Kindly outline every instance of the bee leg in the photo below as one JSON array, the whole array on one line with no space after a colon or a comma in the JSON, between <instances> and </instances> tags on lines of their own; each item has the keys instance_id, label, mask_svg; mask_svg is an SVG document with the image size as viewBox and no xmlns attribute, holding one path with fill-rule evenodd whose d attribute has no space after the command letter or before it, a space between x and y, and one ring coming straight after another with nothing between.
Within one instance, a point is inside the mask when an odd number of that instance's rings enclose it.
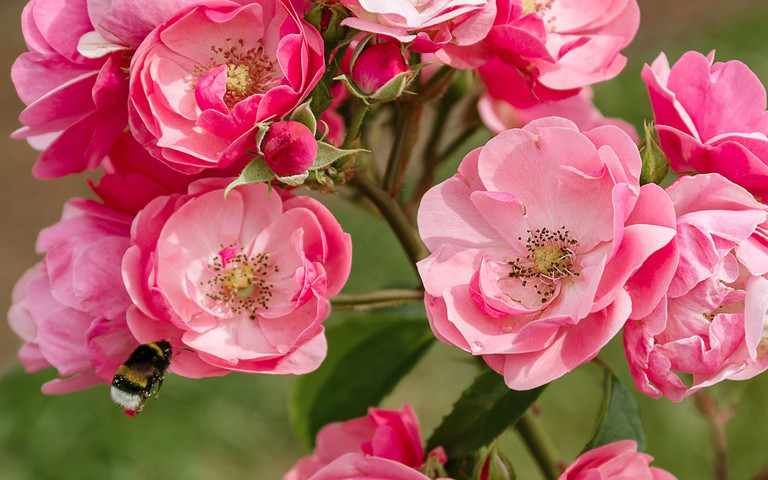
<instances>
[{"instance_id":1,"label":"bee leg","mask_svg":"<svg viewBox=\"0 0 768 480\"><path fill-rule=\"evenodd\" d=\"M144 408L149 397L149 391L146 391L142 393L142 398L141 402L136 410L136 414L138 415Z\"/></svg>"},{"instance_id":2,"label":"bee leg","mask_svg":"<svg viewBox=\"0 0 768 480\"><path fill-rule=\"evenodd\" d=\"M159 394L162 386L163 384L164 377L162 376L160 376L157 380L157 391L156 389L155 399L159 398Z\"/></svg>"}]
</instances>

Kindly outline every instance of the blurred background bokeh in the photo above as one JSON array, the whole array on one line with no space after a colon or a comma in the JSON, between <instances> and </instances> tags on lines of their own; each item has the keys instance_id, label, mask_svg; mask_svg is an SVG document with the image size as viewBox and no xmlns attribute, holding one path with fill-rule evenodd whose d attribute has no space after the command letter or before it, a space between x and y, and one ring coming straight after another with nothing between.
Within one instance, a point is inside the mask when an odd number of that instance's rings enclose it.
<instances>
[{"instance_id":1,"label":"blurred background bokeh","mask_svg":"<svg viewBox=\"0 0 768 480\"><path fill-rule=\"evenodd\" d=\"M4 322L0 322L0 480L32 479L279 479L306 450L292 438L286 406L293 378L237 374L196 381L168 374L160 401L151 401L144 413L131 420L110 402L106 384L57 398L41 395L40 385L55 376L52 371L26 375L15 357L20 342ZM596 102L607 116L619 116L639 127L652 114L639 73L643 63L649 63L663 50L673 62L686 50L710 51L716 48L718 61L738 59L750 66L765 83L768 74L768 2L756 0L699 1L639 0L642 13L641 30L626 53L630 63L618 79L596 87ZM13 59L25 50L19 23L25 0L5 0L0 3L0 35L3 41L0 87L0 171L2 203L6 220L1 229L0 312L9 309L12 285L23 272L40 259L33 249L39 229L58 221L63 203L71 197L89 195L82 176L51 181L35 180L29 172L37 154L23 141L7 138L19 126L17 118L22 108L8 75ZM680 479L713 479L714 454L708 421L699 414L691 398L679 404L638 396L648 437L648 452L656 458L654 465L671 471ZM448 411L451 404L475 374L475 366L458 350L437 344L384 404L395 408L408 401L420 417L425 439ZM540 400L541 419L566 461L574 459L590 436L599 405L601 371L590 364L551 384ZM416 285L416 280L394 238L380 221L354 207L334 201L334 213L359 246L347 292ZM713 396L724 402L736 402L740 406L727 429L732 479L751 479L768 464L768 373L749 382L730 383L713 389ZM520 479L537 479L539 474L514 433L507 433L501 443L514 463ZM620 343L615 340L600 355L632 388ZM444 175L454 172L458 157L445 168ZM402 314L419 313L418 307L404 310ZM385 262L387 269L375 268Z\"/></svg>"}]
</instances>

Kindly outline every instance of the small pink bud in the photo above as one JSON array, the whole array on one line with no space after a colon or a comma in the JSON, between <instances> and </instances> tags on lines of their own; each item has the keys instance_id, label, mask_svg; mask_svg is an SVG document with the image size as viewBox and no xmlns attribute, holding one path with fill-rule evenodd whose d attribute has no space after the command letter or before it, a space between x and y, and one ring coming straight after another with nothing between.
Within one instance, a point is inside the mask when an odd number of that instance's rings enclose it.
<instances>
[{"instance_id":1,"label":"small pink bud","mask_svg":"<svg viewBox=\"0 0 768 480\"><path fill-rule=\"evenodd\" d=\"M307 126L296 121L285 121L271 124L261 144L261 150L268 165L275 174L282 177L300 174L306 171L315 160L317 152L317 143L313 134Z\"/></svg>"},{"instance_id":2,"label":"small pink bud","mask_svg":"<svg viewBox=\"0 0 768 480\"><path fill-rule=\"evenodd\" d=\"M399 74L409 71L408 66L399 47L393 43L379 43L364 49L357 58L352 68L351 75L352 80L361 91L368 94L374 93Z\"/></svg>"}]
</instances>

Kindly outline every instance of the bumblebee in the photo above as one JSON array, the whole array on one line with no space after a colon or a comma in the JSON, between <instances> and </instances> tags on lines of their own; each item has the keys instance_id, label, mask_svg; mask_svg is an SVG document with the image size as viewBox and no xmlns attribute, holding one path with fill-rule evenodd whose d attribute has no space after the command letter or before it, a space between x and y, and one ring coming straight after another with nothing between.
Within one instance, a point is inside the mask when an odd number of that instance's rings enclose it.
<instances>
[{"instance_id":1,"label":"bumblebee","mask_svg":"<svg viewBox=\"0 0 768 480\"><path fill-rule=\"evenodd\" d=\"M172 350L171 345L166 340L141 344L134 350L126 361L116 371L111 384L111 398L115 403L124 408L123 412L132 417L141 412L155 385L157 385L156 399L162 385L165 372L171 362Z\"/></svg>"}]
</instances>

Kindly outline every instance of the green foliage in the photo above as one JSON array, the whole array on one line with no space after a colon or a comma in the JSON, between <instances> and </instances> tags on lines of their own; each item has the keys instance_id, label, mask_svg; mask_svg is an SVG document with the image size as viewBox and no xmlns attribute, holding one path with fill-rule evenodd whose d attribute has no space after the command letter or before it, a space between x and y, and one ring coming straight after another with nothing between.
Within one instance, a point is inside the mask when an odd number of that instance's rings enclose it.
<instances>
[{"instance_id":1,"label":"green foliage","mask_svg":"<svg viewBox=\"0 0 768 480\"><path fill-rule=\"evenodd\" d=\"M638 451L646 451L646 440L640 416L638 404L619 378L606 368L603 383L603 403L599 414L595 432L592 438L588 443L584 450L588 450L620 440L633 440L637 442Z\"/></svg>"},{"instance_id":2,"label":"green foliage","mask_svg":"<svg viewBox=\"0 0 768 480\"><path fill-rule=\"evenodd\" d=\"M428 451L440 446L444 448L449 459L448 470L453 471L465 468L464 464L470 456L502 434L507 428L513 426L539 396L546 386L526 391L518 391L510 390L503 381L503 377L494 371L487 370L476 377L471 386L464 391L454 406L453 411L446 417L427 442Z\"/></svg>"},{"instance_id":3,"label":"green foliage","mask_svg":"<svg viewBox=\"0 0 768 480\"><path fill-rule=\"evenodd\" d=\"M290 413L295 433L305 444L313 446L317 432L327 423L347 420L365 415L368 407L377 405L415 365L435 339L425 319L395 318L368 314L365 318L353 318L331 326L326 331L328 342L328 354L322 365L316 371L298 378L291 398Z\"/></svg>"}]
</instances>

